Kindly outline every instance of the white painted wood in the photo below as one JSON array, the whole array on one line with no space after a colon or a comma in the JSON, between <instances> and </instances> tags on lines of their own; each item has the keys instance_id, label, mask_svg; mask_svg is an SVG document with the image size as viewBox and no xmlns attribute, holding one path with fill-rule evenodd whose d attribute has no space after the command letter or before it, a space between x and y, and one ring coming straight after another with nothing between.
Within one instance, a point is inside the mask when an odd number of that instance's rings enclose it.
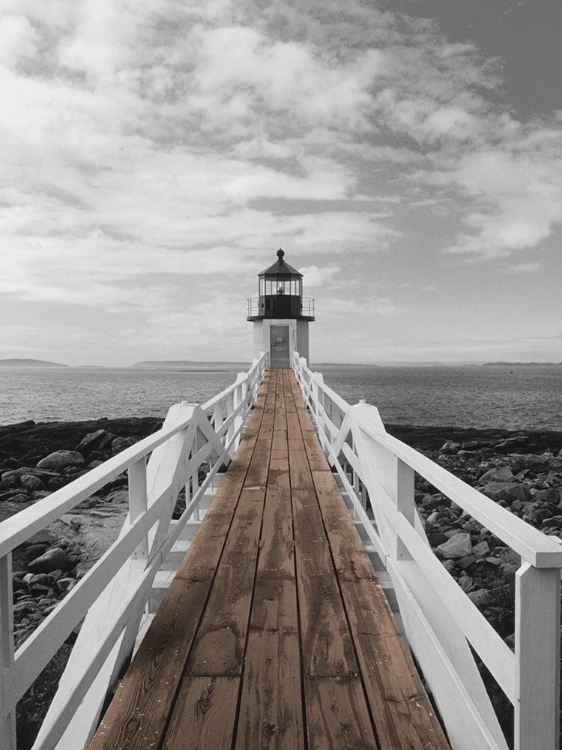
<instances>
[{"instance_id":1,"label":"white painted wood","mask_svg":"<svg viewBox=\"0 0 562 750\"><path fill-rule=\"evenodd\" d=\"M386 561L386 567L392 578L408 640L430 688L446 727L452 750L509 750L507 746L466 641L449 619L447 610L440 610L440 598L436 596L432 587L428 587L421 599L425 606L421 608L418 596L414 595L412 585L420 593L425 582L418 567L409 561L394 561L390 556Z\"/></svg>"},{"instance_id":2,"label":"white painted wood","mask_svg":"<svg viewBox=\"0 0 562 750\"><path fill-rule=\"evenodd\" d=\"M133 522L143 514L148 509L147 479L146 474L146 457L144 456L128 468L128 483L129 511L130 517ZM148 554L148 536L145 536L133 554L138 559L146 559Z\"/></svg>"},{"instance_id":3,"label":"white painted wood","mask_svg":"<svg viewBox=\"0 0 562 750\"><path fill-rule=\"evenodd\" d=\"M14 657L13 607L12 564L11 553L0 559L0 673L2 681L1 688L3 695L5 692L4 677L14 664ZM2 711L0 711L0 747L4 750L16 750L16 740L15 709L6 710L5 704L2 700Z\"/></svg>"},{"instance_id":4,"label":"white painted wood","mask_svg":"<svg viewBox=\"0 0 562 750\"><path fill-rule=\"evenodd\" d=\"M414 488L415 472L410 466L400 459L397 459L396 470L396 490L395 501L397 511L413 526L415 522L416 512L414 497ZM397 560L409 559L410 555L409 550L399 535L397 535L397 545L395 555Z\"/></svg>"},{"instance_id":5,"label":"white painted wood","mask_svg":"<svg viewBox=\"0 0 562 750\"><path fill-rule=\"evenodd\" d=\"M557 750L559 741L559 706L556 698L559 692L560 664L560 575L557 569L536 569L525 562L516 574L516 613L517 699L515 703L515 750Z\"/></svg>"}]
</instances>

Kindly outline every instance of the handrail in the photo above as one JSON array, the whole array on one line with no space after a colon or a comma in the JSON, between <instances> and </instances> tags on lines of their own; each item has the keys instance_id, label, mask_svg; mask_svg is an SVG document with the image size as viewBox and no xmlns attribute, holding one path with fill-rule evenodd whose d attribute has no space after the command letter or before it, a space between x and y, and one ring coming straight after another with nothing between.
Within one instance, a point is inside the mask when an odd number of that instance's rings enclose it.
<instances>
[{"instance_id":1,"label":"handrail","mask_svg":"<svg viewBox=\"0 0 562 750\"><path fill-rule=\"evenodd\" d=\"M516 750L556 750L559 742L560 573L562 566L562 542L537 530L414 449L388 434L376 408L363 402L353 407L326 385L321 374L310 371L304 358L295 353L292 363L323 448L350 501L355 518L361 525L392 579L408 641L433 694L445 724L453 750L507 750L507 743L491 704L474 657L475 651L514 707L514 741ZM415 501L415 475L423 477L524 559L515 577L515 651L511 650L431 551Z\"/></svg>"},{"instance_id":2,"label":"handrail","mask_svg":"<svg viewBox=\"0 0 562 750\"><path fill-rule=\"evenodd\" d=\"M0 523L0 747L4 750L16 750L15 708L18 701L82 620L81 628L59 687L34 745L34 750L53 748L76 750L86 745L95 727L104 697L131 653L154 578L161 564L221 468L229 462L239 443L247 417L256 400L259 386L268 362L268 354L264 353L253 362L248 372L240 373L233 384L200 406L183 402L171 407L161 429L30 507ZM14 549L125 471L129 478L129 512L119 537L97 562L18 649L14 652L11 559ZM178 494L183 487L186 495L186 507L178 521L170 524ZM204 481L199 481L198 470L204 463L207 472Z\"/></svg>"}]
</instances>

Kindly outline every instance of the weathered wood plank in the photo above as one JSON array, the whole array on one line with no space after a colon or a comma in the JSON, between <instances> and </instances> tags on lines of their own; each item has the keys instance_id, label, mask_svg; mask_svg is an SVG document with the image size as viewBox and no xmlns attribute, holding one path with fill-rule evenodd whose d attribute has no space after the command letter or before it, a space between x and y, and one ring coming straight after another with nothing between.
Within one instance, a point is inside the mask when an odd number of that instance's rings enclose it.
<instances>
[{"instance_id":1,"label":"weathered wood plank","mask_svg":"<svg viewBox=\"0 0 562 750\"><path fill-rule=\"evenodd\" d=\"M162 750L230 750L236 717L240 679L233 677L187 677L183 682L172 715ZM157 744L153 745L149 741L141 749L158 748Z\"/></svg>"},{"instance_id":2,"label":"weathered wood plank","mask_svg":"<svg viewBox=\"0 0 562 750\"><path fill-rule=\"evenodd\" d=\"M314 490L292 490L295 531L296 564L304 673L311 676L338 676L343 677L357 674L358 669L340 592L337 583L328 545Z\"/></svg>"},{"instance_id":3,"label":"weathered wood plank","mask_svg":"<svg viewBox=\"0 0 562 750\"><path fill-rule=\"evenodd\" d=\"M242 493L217 572L200 629L186 668L186 673L192 675L217 675L230 676L239 675L242 669L258 551L258 543L262 519L265 489L244 489Z\"/></svg>"},{"instance_id":4,"label":"weathered wood plank","mask_svg":"<svg viewBox=\"0 0 562 750\"><path fill-rule=\"evenodd\" d=\"M269 750L304 750L304 737L296 588L294 580L264 579L256 584L252 620L247 649L236 745L236 750L245 750L249 748L261 748Z\"/></svg>"},{"instance_id":5,"label":"weathered wood plank","mask_svg":"<svg viewBox=\"0 0 562 750\"><path fill-rule=\"evenodd\" d=\"M305 679L308 750L379 750L373 731L369 713L359 677L343 678L326 677L328 678ZM392 750L403 750L398 746Z\"/></svg>"},{"instance_id":6,"label":"weathered wood plank","mask_svg":"<svg viewBox=\"0 0 562 750\"><path fill-rule=\"evenodd\" d=\"M127 672L120 684L88 750L145 750L147 737L158 743L167 723L168 716L197 627L208 593L210 583L175 580L171 585L169 591Z\"/></svg>"},{"instance_id":7,"label":"weathered wood plank","mask_svg":"<svg viewBox=\"0 0 562 750\"><path fill-rule=\"evenodd\" d=\"M443 750L450 748L441 727L430 705L408 650L391 615L389 607L380 585L371 580L343 581L341 585L368 700L374 714L380 750L393 750L397 748Z\"/></svg>"},{"instance_id":8,"label":"weathered wood plank","mask_svg":"<svg viewBox=\"0 0 562 750\"><path fill-rule=\"evenodd\" d=\"M340 580L377 579L372 565L364 550L363 545L347 509L331 472L319 471L312 472L314 486L323 518L336 570Z\"/></svg>"}]
</instances>

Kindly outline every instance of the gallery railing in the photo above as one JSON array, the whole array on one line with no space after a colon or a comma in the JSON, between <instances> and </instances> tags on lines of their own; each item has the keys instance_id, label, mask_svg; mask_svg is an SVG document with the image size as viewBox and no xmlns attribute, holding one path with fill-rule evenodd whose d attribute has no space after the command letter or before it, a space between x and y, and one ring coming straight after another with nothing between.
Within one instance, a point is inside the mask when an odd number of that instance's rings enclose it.
<instances>
[{"instance_id":1,"label":"gallery railing","mask_svg":"<svg viewBox=\"0 0 562 750\"><path fill-rule=\"evenodd\" d=\"M514 707L514 745L516 750L556 750L559 746L560 598L560 569L562 565L562 542L535 529L412 448L387 433L376 408L365 403L351 406L325 384L322 375L311 371L304 360L295 353L293 366L314 421L322 447L349 497L356 520L362 524L369 539L391 577L408 641L438 706L454 750L506 750L508 746L486 690L474 655L476 653ZM519 555L522 562L515 576L515 650L510 649L432 552L415 501L414 481L417 474L426 480Z\"/></svg>"}]
</instances>

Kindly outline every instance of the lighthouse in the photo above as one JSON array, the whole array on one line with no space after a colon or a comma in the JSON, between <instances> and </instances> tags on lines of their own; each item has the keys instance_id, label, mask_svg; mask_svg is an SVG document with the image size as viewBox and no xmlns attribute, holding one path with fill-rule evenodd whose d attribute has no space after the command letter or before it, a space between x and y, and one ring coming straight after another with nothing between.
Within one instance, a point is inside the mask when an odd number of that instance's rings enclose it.
<instances>
[{"instance_id":1,"label":"lighthouse","mask_svg":"<svg viewBox=\"0 0 562 750\"><path fill-rule=\"evenodd\" d=\"M290 368L294 350L308 361L309 357L309 325L314 319L314 299L303 297L303 275L284 260L284 250L278 249L276 262L258 275L259 283L259 297L248 299L248 315L247 320L253 322L254 334L254 356L258 357L262 351L268 351L270 355L270 367L275 368Z\"/></svg>"}]
</instances>

